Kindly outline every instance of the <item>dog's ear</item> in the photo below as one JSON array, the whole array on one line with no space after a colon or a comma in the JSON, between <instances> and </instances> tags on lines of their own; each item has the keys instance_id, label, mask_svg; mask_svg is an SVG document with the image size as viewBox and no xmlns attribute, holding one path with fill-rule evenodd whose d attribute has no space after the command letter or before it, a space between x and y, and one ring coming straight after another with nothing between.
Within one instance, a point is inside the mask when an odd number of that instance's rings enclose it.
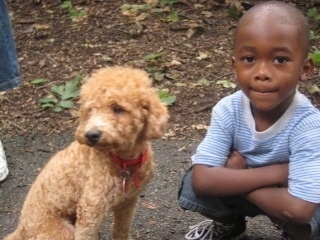
<instances>
[{"instance_id":1,"label":"dog's ear","mask_svg":"<svg viewBox=\"0 0 320 240\"><path fill-rule=\"evenodd\" d=\"M161 102L156 92L151 93L153 94L147 94L149 95L148 99L148 103L144 106L144 108L147 112L146 137L148 139L156 139L162 137L165 133L169 116L167 108L165 104ZM151 95L152 97L149 96Z\"/></svg>"}]
</instances>

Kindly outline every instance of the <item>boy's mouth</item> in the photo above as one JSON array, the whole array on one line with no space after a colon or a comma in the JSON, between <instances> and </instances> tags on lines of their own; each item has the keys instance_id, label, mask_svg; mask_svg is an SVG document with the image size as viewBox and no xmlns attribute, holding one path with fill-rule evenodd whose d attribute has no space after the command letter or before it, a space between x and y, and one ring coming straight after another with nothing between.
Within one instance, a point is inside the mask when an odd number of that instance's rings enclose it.
<instances>
[{"instance_id":1,"label":"boy's mouth","mask_svg":"<svg viewBox=\"0 0 320 240\"><path fill-rule=\"evenodd\" d=\"M255 92L259 94L268 94L275 93L276 91L276 89L273 89L269 88L271 89L266 88L262 89L256 88L251 88L251 91Z\"/></svg>"}]
</instances>

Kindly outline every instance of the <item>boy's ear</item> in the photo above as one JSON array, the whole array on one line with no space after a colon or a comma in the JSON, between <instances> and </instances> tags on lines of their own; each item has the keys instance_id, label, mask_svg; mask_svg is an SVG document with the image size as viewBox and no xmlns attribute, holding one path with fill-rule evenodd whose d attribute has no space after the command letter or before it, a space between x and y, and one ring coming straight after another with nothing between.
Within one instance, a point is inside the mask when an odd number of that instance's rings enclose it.
<instances>
[{"instance_id":1,"label":"boy's ear","mask_svg":"<svg viewBox=\"0 0 320 240\"><path fill-rule=\"evenodd\" d=\"M308 58L304 61L303 66L301 70L300 77L301 82L302 81L304 81L308 80L308 79L313 72L314 70L314 66L315 66L314 62L312 58Z\"/></svg>"}]
</instances>

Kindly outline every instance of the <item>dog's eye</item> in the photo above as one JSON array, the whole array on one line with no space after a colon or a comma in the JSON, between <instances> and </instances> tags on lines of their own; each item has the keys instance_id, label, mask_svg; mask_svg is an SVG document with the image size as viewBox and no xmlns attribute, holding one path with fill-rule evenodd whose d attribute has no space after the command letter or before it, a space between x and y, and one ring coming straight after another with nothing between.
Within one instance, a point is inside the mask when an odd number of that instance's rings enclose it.
<instances>
[{"instance_id":1,"label":"dog's eye","mask_svg":"<svg viewBox=\"0 0 320 240\"><path fill-rule=\"evenodd\" d=\"M118 114L123 112L125 110L123 108L117 105L118 106L114 106L113 109L114 113L117 113Z\"/></svg>"},{"instance_id":2,"label":"dog's eye","mask_svg":"<svg viewBox=\"0 0 320 240\"><path fill-rule=\"evenodd\" d=\"M148 110L149 110L149 106L147 105L143 105L143 109Z\"/></svg>"}]
</instances>

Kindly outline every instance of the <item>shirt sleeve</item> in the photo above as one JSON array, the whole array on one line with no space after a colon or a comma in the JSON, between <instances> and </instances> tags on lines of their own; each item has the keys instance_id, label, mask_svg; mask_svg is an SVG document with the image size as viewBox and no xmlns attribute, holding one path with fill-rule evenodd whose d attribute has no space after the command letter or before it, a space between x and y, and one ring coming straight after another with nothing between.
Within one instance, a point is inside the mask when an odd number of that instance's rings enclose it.
<instances>
[{"instance_id":1,"label":"shirt sleeve","mask_svg":"<svg viewBox=\"0 0 320 240\"><path fill-rule=\"evenodd\" d=\"M202 142L198 146L195 154L191 158L193 164L202 164L212 166L225 166L226 161L230 153L233 144L232 131L234 118L230 115L232 111L227 107L231 105L223 99L212 109L212 115L210 125L205 137Z\"/></svg>"},{"instance_id":2,"label":"shirt sleeve","mask_svg":"<svg viewBox=\"0 0 320 240\"><path fill-rule=\"evenodd\" d=\"M289 170L288 191L294 196L307 201L315 203L320 203L320 134L319 127L313 127L310 129L302 131L293 138L290 148L291 152L289 166Z\"/></svg>"}]
</instances>

